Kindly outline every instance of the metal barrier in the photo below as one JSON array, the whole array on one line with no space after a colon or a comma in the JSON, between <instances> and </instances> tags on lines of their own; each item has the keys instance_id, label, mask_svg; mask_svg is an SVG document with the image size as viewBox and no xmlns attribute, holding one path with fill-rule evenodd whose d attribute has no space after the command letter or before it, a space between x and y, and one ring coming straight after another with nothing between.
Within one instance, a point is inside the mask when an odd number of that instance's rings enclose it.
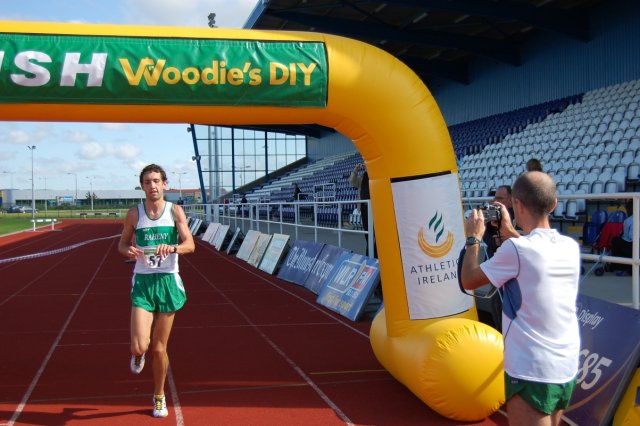
<instances>
[{"instance_id":1,"label":"metal barrier","mask_svg":"<svg viewBox=\"0 0 640 426\"><path fill-rule=\"evenodd\" d=\"M278 232L282 234L285 227L293 227L293 235L295 239L299 239L299 230L304 229L313 230L314 241L318 243L318 231L323 230L337 232L338 241L337 246L342 247L342 238L344 234L368 235L369 254L374 252L374 239L371 209L369 200L350 200L346 201L316 202L312 201L289 202L260 202L236 204L224 204L190 205L183 206L187 215L199 218L208 223L212 221L229 225L233 227L240 226L244 229L263 230L267 233ZM351 213L345 213L347 205L357 205L360 209L364 204L369 209L368 222L369 231L365 231L361 225L350 219Z\"/></svg>"},{"instance_id":2,"label":"metal barrier","mask_svg":"<svg viewBox=\"0 0 640 426\"><path fill-rule=\"evenodd\" d=\"M283 233L283 226L293 226L295 238L298 239L298 229L314 229L314 240L318 243L318 230L330 230L338 233L338 246L342 247L342 235L346 233L368 235L369 254L374 252L373 218L369 200L350 200L348 201L320 202L304 201L298 202L226 204L190 205L183 206L187 215L199 218L206 223L213 221L236 227L248 223L248 229L260 230L263 224L266 228L266 233L272 233L272 227ZM640 193L636 192L626 193L590 194L569 195L560 193L557 200L584 200L609 201L633 199L633 228L632 257L628 258L586 253L581 254L581 260L631 265L632 305L633 309L640 309L640 212ZM365 203L369 211L368 220L368 231L353 228L347 219L346 224L352 228L345 227L344 205L355 205L363 206ZM492 201L492 197L472 197L462 199L464 210L482 205L483 203ZM336 217L326 215L328 209L335 211ZM579 223L583 222L578 218L566 220Z\"/></svg>"}]
</instances>

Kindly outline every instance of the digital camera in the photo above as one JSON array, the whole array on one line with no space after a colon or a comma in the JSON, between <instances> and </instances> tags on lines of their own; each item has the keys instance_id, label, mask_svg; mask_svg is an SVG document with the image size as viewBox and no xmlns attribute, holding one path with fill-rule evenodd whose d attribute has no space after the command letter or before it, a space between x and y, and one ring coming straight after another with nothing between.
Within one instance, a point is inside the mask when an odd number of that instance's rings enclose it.
<instances>
[{"instance_id":1,"label":"digital camera","mask_svg":"<svg viewBox=\"0 0 640 426\"><path fill-rule=\"evenodd\" d=\"M479 208L479 209L483 211L484 218L485 224L490 222L495 221L499 223L501 220L501 212L500 207L492 204L486 204Z\"/></svg>"}]
</instances>

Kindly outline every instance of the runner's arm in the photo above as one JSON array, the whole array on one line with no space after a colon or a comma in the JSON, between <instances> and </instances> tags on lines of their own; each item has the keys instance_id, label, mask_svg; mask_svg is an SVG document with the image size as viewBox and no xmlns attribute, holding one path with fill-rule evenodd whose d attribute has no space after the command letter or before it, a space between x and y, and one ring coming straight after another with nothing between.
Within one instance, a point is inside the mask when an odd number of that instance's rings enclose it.
<instances>
[{"instance_id":1,"label":"runner's arm","mask_svg":"<svg viewBox=\"0 0 640 426\"><path fill-rule=\"evenodd\" d=\"M134 258L143 252L135 246L134 239L135 225L137 221L137 207L133 207L128 210L124 223L122 234L118 246L118 251L123 255L130 258Z\"/></svg>"},{"instance_id":2,"label":"runner's arm","mask_svg":"<svg viewBox=\"0 0 640 426\"><path fill-rule=\"evenodd\" d=\"M174 204L173 207L173 211L177 229L179 234L180 240L179 244L176 247L176 253L181 254L186 254L194 252L195 248L195 244L191 233L188 226L188 222L186 216L182 207L178 205Z\"/></svg>"}]
</instances>

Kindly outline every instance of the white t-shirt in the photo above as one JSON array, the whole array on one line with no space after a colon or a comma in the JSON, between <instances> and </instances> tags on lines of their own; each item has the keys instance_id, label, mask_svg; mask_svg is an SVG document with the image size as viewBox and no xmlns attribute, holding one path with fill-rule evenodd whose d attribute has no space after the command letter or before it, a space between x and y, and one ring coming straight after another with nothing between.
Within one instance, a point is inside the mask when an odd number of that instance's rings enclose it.
<instances>
[{"instance_id":1,"label":"white t-shirt","mask_svg":"<svg viewBox=\"0 0 640 426\"><path fill-rule=\"evenodd\" d=\"M502 330L505 342L504 369L510 376L526 380L547 383L566 383L576 375L579 362L580 338L576 307L580 269L580 250L576 241L560 234L554 229L536 228L529 235L507 240L497 251L494 257L479 265L493 285L503 290Z\"/></svg>"}]
</instances>

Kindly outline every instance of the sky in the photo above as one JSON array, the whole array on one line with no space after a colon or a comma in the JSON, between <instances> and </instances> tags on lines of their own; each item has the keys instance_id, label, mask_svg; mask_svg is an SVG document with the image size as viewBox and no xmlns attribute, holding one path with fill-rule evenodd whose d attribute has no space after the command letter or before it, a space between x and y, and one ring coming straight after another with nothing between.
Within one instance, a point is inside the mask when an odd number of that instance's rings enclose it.
<instances>
[{"instance_id":1,"label":"sky","mask_svg":"<svg viewBox=\"0 0 640 426\"><path fill-rule=\"evenodd\" d=\"M199 188L196 165L190 158L194 155L191 134L186 131L189 124L78 123L19 122L0 122L0 188L31 189L32 154L36 189L75 190L77 184L78 192L100 189L133 189L137 186L140 169L150 163L158 163L167 171L170 189ZM80 23L155 25L208 28L208 14L216 12L216 25L221 28L241 28L259 0L24 0L3 2L0 12L0 21L42 21ZM36 145L35 151L27 148Z\"/></svg>"}]
</instances>

